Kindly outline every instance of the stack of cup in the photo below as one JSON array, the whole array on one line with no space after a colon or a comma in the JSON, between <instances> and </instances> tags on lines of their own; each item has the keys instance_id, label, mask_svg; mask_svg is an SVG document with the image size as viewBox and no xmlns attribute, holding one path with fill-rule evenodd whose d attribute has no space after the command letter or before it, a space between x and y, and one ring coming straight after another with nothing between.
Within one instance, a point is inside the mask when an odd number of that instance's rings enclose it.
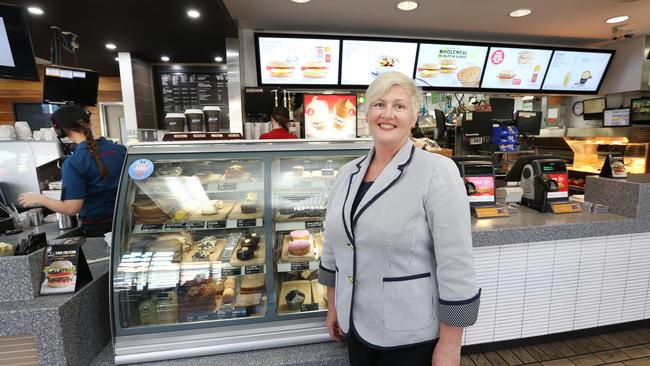
<instances>
[{"instance_id":1,"label":"stack of cup","mask_svg":"<svg viewBox=\"0 0 650 366\"><path fill-rule=\"evenodd\" d=\"M171 132L183 132L185 128L186 119L184 113L167 113L165 117L165 128Z\"/></svg>"},{"instance_id":2,"label":"stack of cup","mask_svg":"<svg viewBox=\"0 0 650 366\"><path fill-rule=\"evenodd\" d=\"M198 109L186 109L185 112L185 116L187 120L188 132L200 132L204 131L204 115L202 110Z\"/></svg>"},{"instance_id":3,"label":"stack of cup","mask_svg":"<svg viewBox=\"0 0 650 366\"><path fill-rule=\"evenodd\" d=\"M219 106L205 106L203 109L203 113L204 113L207 130L207 132L219 132L219 125L221 110Z\"/></svg>"}]
</instances>

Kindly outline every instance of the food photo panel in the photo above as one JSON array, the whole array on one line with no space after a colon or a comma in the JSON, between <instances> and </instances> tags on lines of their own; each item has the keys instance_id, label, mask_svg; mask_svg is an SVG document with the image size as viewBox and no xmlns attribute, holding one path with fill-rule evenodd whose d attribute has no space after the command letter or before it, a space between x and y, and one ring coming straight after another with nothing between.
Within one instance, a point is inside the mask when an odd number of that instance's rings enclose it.
<instances>
[{"instance_id":1,"label":"food photo panel","mask_svg":"<svg viewBox=\"0 0 650 366\"><path fill-rule=\"evenodd\" d=\"M403 42L369 41L357 40L343 40L342 65L341 85L368 85L380 74L389 71L396 71L401 72L410 77L412 75L415 63L417 43Z\"/></svg>"},{"instance_id":2,"label":"food photo panel","mask_svg":"<svg viewBox=\"0 0 650 366\"><path fill-rule=\"evenodd\" d=\"M481 84L481 88L492 89L505 89L538 90L541 88L543 79L545 74L552 54L552 50L497 47L491 47L489 53L484 76Z\"/></svg>"},{"instance_id":3,"label":"food photo panel","mask_svg":"<svg viewBox=\"0 0 650 366\"><path fill-rule=\"evenodd\" d=\"M430 87L469 88L478 88L488 49L487 46L454 45L436 44L420 44L418 56L418 63L415 76L417 86Z\"/></svg>"},{"instance_id":4,"label":"food photo panel","mask_svg":"<svg viewBox=\"0 0 650 366\"><path fill-rule=\"evenodd\" d=\"M307 139L347 139L356 137L356 95L314 94L305 94L304 99L305 111L304 115L305 121L305 134Z\"/></svg>"}]
</instances>

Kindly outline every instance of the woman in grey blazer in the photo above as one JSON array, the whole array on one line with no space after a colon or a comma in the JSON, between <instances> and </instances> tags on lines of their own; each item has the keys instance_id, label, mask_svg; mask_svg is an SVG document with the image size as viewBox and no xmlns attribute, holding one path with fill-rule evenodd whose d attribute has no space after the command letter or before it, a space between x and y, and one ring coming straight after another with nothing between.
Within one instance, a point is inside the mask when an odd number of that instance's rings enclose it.
<instances>
[{"instance_id":1,"label":"woman in grey blazer","mask_svg":"<svg viewBox=\"0 0 650 366\"><path fill-rule=\"evenodd\" d=\"M414 127L421 94L411 78L396 72L386 72L375 79L366 92L366 114L374 145L368 155L350 162L341 167L329 197L326 219L325 238L318 281L328 287L328 308L327 327L333 340L347 339L351 365L459 365L463 327L475 324L481 291L476 289L473 261L469 206L463 182L454 163L448 158L416 149L409 139L409 131Z\"/></svg>"}]
</instances>

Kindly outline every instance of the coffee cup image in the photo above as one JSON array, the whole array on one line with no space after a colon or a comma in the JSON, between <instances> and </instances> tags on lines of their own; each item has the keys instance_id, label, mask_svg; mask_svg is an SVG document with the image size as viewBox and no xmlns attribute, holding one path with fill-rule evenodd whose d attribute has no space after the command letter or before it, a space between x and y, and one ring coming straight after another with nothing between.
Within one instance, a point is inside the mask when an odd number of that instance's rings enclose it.
<instances>
[{"instance_id":1,"label":"coffee cup image","mask_svg":"<svg viewBox=\"0 0 650 366\"><path fill-rule=\"evenodd\" d=\"M581 84L585 84L592 76L591 72L589 71L585 71L581 74L580 83Z\"/></svg>"}]
</instances>

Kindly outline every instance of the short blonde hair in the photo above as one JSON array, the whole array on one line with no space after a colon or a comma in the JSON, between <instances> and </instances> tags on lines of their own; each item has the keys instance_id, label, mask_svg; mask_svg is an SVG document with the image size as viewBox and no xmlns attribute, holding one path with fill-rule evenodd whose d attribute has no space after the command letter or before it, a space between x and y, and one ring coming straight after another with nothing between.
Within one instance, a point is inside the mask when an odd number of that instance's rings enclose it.
<instances>
[{"instance_id":1,"label":"short blonde hair","mask_svg":"<svg viewBox=\"0 0 650 366\"><path fill-rule=\"evenodd\" d=\"M410 98L410 102L414 118L418 116L420 102L422 98L422 91L415 84L414 80L400 72L390 71L381 74L371 83L366 92L366 114L370 106L384 95L388 90L394 86L399 86L405 89Z\"/></svg>"}]
</instances>

